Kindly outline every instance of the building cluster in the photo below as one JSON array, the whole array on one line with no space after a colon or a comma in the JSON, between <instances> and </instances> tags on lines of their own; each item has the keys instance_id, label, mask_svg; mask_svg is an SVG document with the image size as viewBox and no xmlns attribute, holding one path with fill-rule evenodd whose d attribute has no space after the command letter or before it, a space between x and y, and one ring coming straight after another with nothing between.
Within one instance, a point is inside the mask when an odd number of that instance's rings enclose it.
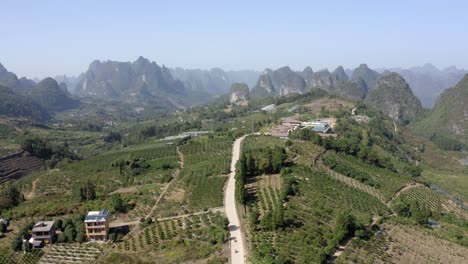
<instances>
[{"instance_id":1,"label":"building cluster","mask_svg":"<svg viewBox=\"0 0 468 264\"><path fill-rule=\"evenodd\" d=\"M212 133L212 131L193 131L189 132L184 132L174 136L168 136L164 138L160 139L160 141L166 141L170 140L181 139L189 137L191 138L201 136L207 134Z\"/></svg>"},{"instance_id":2,"label":"building cluster","mask_svg":"<svg viewBox=\"0 0 468 264\"><path fill-rule=\"evenodd\" d=\"M288 138L290 132L295 130L304 128L306 129L310 129L318 134L323 138L328 137L336 137L336 134L332 133L332 129L336 123L336 118L325 118L307 121L302 121L298 120L294 117L287 117L282 119L282 123L281 124L271 128L268 132L268 134L277 137L284 138Z\"/></svg>"},{"instance_id":3,"label":"building cluster","mask_svg":"<svg viewBox=\"0 0 468 264\"><path fill-rule=\"evenodd\" d=\"M84 223L85 223L86 235L88 241L105 241L108 239L109 231L109 212L106 210L99 211L90 211L85 218ZM47 244L51 244L55 242L57 237L57 233L55 221L39 221L33 226L30 239L28 241L32 246L34 248L40 248Z\"/></svg>"}]
</instances>

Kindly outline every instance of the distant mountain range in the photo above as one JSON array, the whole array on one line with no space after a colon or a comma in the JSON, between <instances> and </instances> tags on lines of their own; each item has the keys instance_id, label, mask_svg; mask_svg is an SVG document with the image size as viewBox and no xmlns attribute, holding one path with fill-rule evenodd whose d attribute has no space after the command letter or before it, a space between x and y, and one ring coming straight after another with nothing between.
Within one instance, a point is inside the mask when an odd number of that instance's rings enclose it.
<instances>
[{"instance_id":1,"label":"distant mountain range","mask_svg":"<svg viewBox=\"0 0 468 264\"><path fill-rule=\"evenodd\" d=\"M403 78L402 76L397 73L385 72L377 81L374 88L369 92L365 102L380 110L394 120L405 125L421 116L423 109L420 100L414 95L407 82Z\"/></svg>"},{"instance_id":2,"label":"distant mountain range","mask_svg":"<svg viewBox=\"0 0 468 264\"><path fill-rule=\"evenodd\" d=\"M334 94L356 101L364 99L370 91L374 89L380 76L386 71L395 72L401 75L408 84L414 94L420 99L423 106L427 108L431 108L439 95L446 89L454 86L468 71L463 69L459 69L455 67L451 67L441 70L430 64L426 64L423 66L406 69L400 68L382 68L374 70L369 68L366 64L362 64L354 69L344 69L340 65L332 72L325 69L314 72L311 67L307 67L301 72L294 72L288 67L283 67L276 70L266 69L259 78L256 85L253 87L251 95L258 97L286 94L294 92L302 93L311 88L320 88ZM304 80L305 86L302 85L302 81L298 80L298 76ZM277 76L287 76L283 78Z\"/></svg>"},{"instance_id":3,"label":"distant mountain range","mask_svg":"<svg viewBox=\"0 0 468 264\"><path fill-rule=\"evenodd\" d=\"M207 102L217 96L228 93L230 85L236 82L252 83L259 75L253 71L230 71L226 72L217 68L210 70L191 70L179 68L172 69L162 66L143 57L139 57L135 62L99 61L92 62L88 70L76 80L71 78L70 82L76 82L76 88L72 91L77 95L108 100L119 100L127 102L157 104L163 108L170 109L184 108Z\"/></svg>"},{"instance_id":4,"label":"distant mountain range","mask_svg":"<svg viewBox=\"0 0 468 264\"><path fill-rule=\"evenodd\" d=\"M251 94L252 98L258 98L270 96L280 96L295 93L301 94L313 88L320 88L332 94L339 95L350 100L357 101L363 100L367 95L370 90L374 89L380 74L370 69L364 63L352 72L351 79L346 73L343 67L339 66L332 73L327 70L322 70L315 72L310 67L306 67L302 72L297 72L293 71L288 67L283 67L276 70L266 69L260 77L257 83L253 88Z\"/></svg>"},{"instance_id":5,"label":"distant mountain range","mask_svg":"<svg viewBox=\"0 0 468 264\"><path fill-rule=\"evenodd\" d=\"M467 71L452 67L440 70L430 64L407 69L397 68L372 70L365 63L352 70L339 66L334 71L322 70L314 72L310 66L298 72L286 66L275 70L267 69L262 72L252 71L225 71L216 67L210 70L171 68L161 66L140 56L135 62L102 61L93 61L87 71L77 76L56 76L54 81L50 78L40 81L17 77L14 73L8 72L0 63L0 85L10 88L15 94L31 99L47 111L60 111L76 107L82 98L128 103L137 106L150 106L154 109L167 110L181 109L205 103L217 97L228 93L232 84L245 84L250 87L249 98L259 98L273 96L281 96L296 93L304 93L315 87L354 101L363 101L378 85L379 79L389 71L400 74L412 90L412 94L416 95L426 108L433 105L438 95L446 89L455 85Z\"/></svg>"},{"instance_id":6,"label":"distant mountain range","mask_svg":"<svg viewBox=\"0 0 468 264\"><path fill-rule=\"evenodd\" d=\"M313 71L311 67L307 67L301 72L296 72L285 66L276 70L267 69L261 72L251 70L235 71L225 71L219 68L208 70L159 67L162 69L153 71L153 73L166 69L174 81L180 81L186 91L205 94L206 100L229 92L229 87L234 83L245 83L252 89L251 96L257 97L285 95L294 92L302 93L310 88L320 88L332 93L337 94L352 100L361 100L365 98L368 92L374 88L381 73L388 71L399 73L409 85L415 95L420 99L423 106L427 108L431 108L439 94L446 89L454 86L468 71L451 67L441 70L430 64L407 69L399 68L390 68L370 69L365 63L354 69L345 69L339 65L332 73L326 70ZM118 83L125 83L128 87L133 85L127 78L131 79L141 75L135 72L133 76L123 76L129 73L124 71L112 75L120 77L116 79L97 77L99 84L92 84L100 91L95 94L91 91L83 92L84 78L92 79L96 77L89 74L84 73L76 77L72 76L55 76L58 83L64 82L67 86L70 93L78 95L93 95L99 97L99 93L107 92L111 89L121 90ZM108 65L129 65L133 63L121 62L107 61L98 63L112 67ZM97 70L93 64L87 72ZM146 58L140 57L134 64L139 60L149 62ZM111 94L110 99L120 99L115 95ZM131 87L127 90L139 90ZM305 81L304 86L300 77ZM112 74L108 70L106 74Z\"/></svg>"},{"instance_id":7,"label":"distant mountain range","mask_svg":"<svg viewBox=\"0 0 468 264\"><path fill-rule=\"evenodd\" d=\"M441 70L430 64L426 64L418 67L413 67L408 69L396 68L389 68L388 70L399 73L407 81L414 93L421 101L424 107L431 108L433 107L438 96L446 89L455 86L463 77L468 71L463 69L459 69L453 66Z\"/></svg>"},{"instance_id":8,"label":"distant mountain range","mask_svg":"<svg viewBox=\"0 0 468 264\"><path fill-rule=\"evenodd\" d=\"M430 138L434 142L444 149L453 150L458 150L463 148L468 149L468 74L466 74L461 81L452 88L443 91L438 98L432 111L427 114L424 119L414 124L414 129L423 135Z\"/></svg>"},{"instance_id":9,"label":"distant mountain range","mask_svg":"<svg viewBox=\"0 0 468 264\"><path fill-rule=\"evenodd\" d=\"M222 95L228 93L231 85L235 83L244 83L251 87L255 84L261 72L247 70L235 71L225 71L219 68L215 68L208 70L178 68L170 69L170 70L174 78L182 81L190 90L207 92L212 95Z\"/></svg>"},{"instance_id":10,"label":"distant mountain range","mask_svg":"<svg viewBox=\"0 0 468 264\"><path fill-rule=\"evenodd\" d=\"M51 116L49 111L62 111L79 106L79 101L73 98L69 93L65 84L59 85L55 79L47 78L37 83L24 77L19 79L14 73L8 71L0 63L0 115L7 115L31 118L36 119L47 119Z\"/></svg>"}]
</instances>

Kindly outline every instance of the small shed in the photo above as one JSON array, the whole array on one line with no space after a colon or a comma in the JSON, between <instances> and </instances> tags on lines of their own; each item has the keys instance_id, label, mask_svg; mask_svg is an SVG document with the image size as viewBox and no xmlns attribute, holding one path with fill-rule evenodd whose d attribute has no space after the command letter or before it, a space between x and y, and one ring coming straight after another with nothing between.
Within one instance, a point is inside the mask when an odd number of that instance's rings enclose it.
<instances>
[{"instance_id":1,"label":"small shed","mask_svg":"<svg viewBox=\"0 0 468 264\"><path fill-rule=\"evenodd\" d=\"M266 106L260 109L263 111L271 112L275 110L276 110L276 106L275 104L271 104Z\"/></svg>"}]
</instances>

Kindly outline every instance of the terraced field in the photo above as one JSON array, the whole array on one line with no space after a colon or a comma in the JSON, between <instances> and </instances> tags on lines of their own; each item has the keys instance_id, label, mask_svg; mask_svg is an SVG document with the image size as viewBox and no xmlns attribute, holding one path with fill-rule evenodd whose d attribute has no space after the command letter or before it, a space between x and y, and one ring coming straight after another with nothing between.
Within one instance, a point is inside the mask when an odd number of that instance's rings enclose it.
<instances>
[{"instance_id":1,"label":"terraced field","mask_svg":"<svg viewBox=\"0 0 468 264\"><path fill-rule=\"evenodd\" d=\"M385 202L385 199L381 193L381 192L376 189L375 188L365 184L361 183L361 182L349 177L343 175L337 172L332 170L323 164L320 160L317 164L318 169L324 172L331 177L363 192L365 192L380 200L381 202Z\"/></svg>"},{"instance_id":2,"label":"terraced field","mask_svg":"<svg viewBox=\"0 0 468 264\"><path fill-rule=\"evenodd\" d=\"M316 165L316 162L319 156L324 150L321 146L316 145L309 141L295 141L295 142L290 148L289 146L289 151L293 156L294 163L305 166L312 167Z\"/></svg>"},{"instance_id":3,"label":"terraced field","mask_svg":"<svg viewBox=\"0 0 468 264\"><path fill-rule=\"evenodd\" d=\"M354 178L379 190L387 202L389 201L398 190L412 181L410 177L392 172L386 169L380 168L364 162L352 156L341 153L337 153L332 151L328 151L323 155L322 159L325 165L334 170L346 176Z\"/></svg>"},{"instance_id":4,"label":"terraced field","mask_svg":"<svg viewBox=\"0 0 468 264\"><path fill-rule=\"evenodd\" d=\"M179 175L180 181L178 187L185 190L184 197L188 204L188 210L193 211L199 210L205 208L218 207L223 205L223 188L227 179L227 175L230 171L232 139L228 138L215 138L211 139L202 137L190 140L187 144L182 145L178 148L184 157L184 166Z\"/></svg>"},{"instance_id":5,"label":"terraced field","mask_svg":"<svg viewBox=\"0 0 468 264\"><path fill-rule=\"evenodd\" d=\"M262 175L255 177L255 179L245 186L247 192L251 194L256 199L257 203L257 207L261 216L263 216L267 211L272 210L278 206L280 202L281 180L281 175L277 174L272 175Z\"/></svg>"},{"instance_id":6,"label":"terraced field","mask_svg":"<svg viewBox=\"0 0 468 264\"><path fill-rule=\"evenodd\" d=\"M158 142L133 147L115 151L110 151L98 156L85 160L62 164L55 169L47 173L42 174L37 186L37 191L41 193L62 193L62 190L67 190L71 189L72 185L89 179L94 182L99 190L105 192L111 192L124 185L124 180L117 167L112 167L113 162L120 159L143 159L150 166L140 173L129 176L130 185L140 185L151 184L155 182L162 182L172 178L175 171L179 166L175 145L169 145Z\"/></svg>"},{"instance_id":7,"label":"terraced field","mask_svg":"<svg viewBox=\"0 0 468 264\"><path fill-rule=\"evenodd\" d=\"M116 252L135 253L162 249L166 247L166 242L176 239L192 239L204 241L209 241L209 231L215 227L222 227L225 217L218 213L207 212L207 213L199 215L195 215L157 222L154 223L137 233L125 238L125 240L116 244L113 248Z\"/></svg>"},{"instance_id":8,"label":"terraced field","mask_svg":"<svg viewBox=\"0 0 468 264\"><path fill-rule=\"evenodd\" d=\"M0 157L0 184L1 184L9 180L16 179L26 175L28 173L35 170L39 170L43 165L44 167L44 162L40 159L30 155L29 153L23 151L19 151L14 153L8 154Z\"/></svg>"},{"instance_id":9,"label":"terraced field","mask_svg":"<svg viewBox=\"0 0 468 264\"><path fill-rule=\"evenodd\" d=\"M38 250L36 250L29 253L21 253L17 254L11 253L0 253L0 263L5 264L34 264L38 263L40 259L43 254L43 252Z\"/></svg>"},{"instance_id":10,"label":"terraced field","mask_svg":"<svg viewBox=\"0 0 468 264\"><path fill-rule=\"evenodd\" d=\"M384 204L375 197L351 187L324 174L314 172L310 169L298 168L291 172L294 177L300 181L299 194L289 198L284 211L284 216L291 216L292 223L283 229L265 232L259 230L251 232L252 242L254 249L254 255L257 256L255 263L266 256L267 252L276 258L288 260L296 263L320 262L326 248L333 248L337 242L331 240L334 229L334 216L341 211L350 211L357 217L357 221L366 225L370 223L371 215L384 214L390 211Z\"/></svg>"},{"instance_id":11,"label":"terraced field","mask_svg":"<svg viewBox=\"0 0 468 264\"><path fill-rule=\"evenodd\" d=\"M39 264L47 264L70 263L90 263L96 260L103 253L97 248L92 246L86 245L53 245L50 249L46 251L45 255L40 259Z\"/></svg>"},{"instance_id":12,"label":"terraced field","mask_svg":"<svg viewBox=\"0 0 468 264\"><path fill-rule=\"evenodd\" d=\"M429 188L421 185L410 188L401 193L399 199L404 202L408 204L415 201L425 206L433 212L440 213L447 213L452 212L464 219L468 219L468 212L458 206L452 201L449 198L442 195L436 191Z\"/></svg>"},{"instance_id":13,"label":"terraced field","mask_svg":"<svg viewBox=\"0 0 468 264\"><path fill-rule=\"evenodd\" d=\"M430 235L420 230L418 227L401 224L385 224L386 231L376 235L369 241L359 240L353 240L338 258L335 263L339 264L350 263L419 263L423 264L428 263L451 263L456 264L461 263L465 263L468 258L468 250L464 247Z\"/></svg>"}]
</instances>

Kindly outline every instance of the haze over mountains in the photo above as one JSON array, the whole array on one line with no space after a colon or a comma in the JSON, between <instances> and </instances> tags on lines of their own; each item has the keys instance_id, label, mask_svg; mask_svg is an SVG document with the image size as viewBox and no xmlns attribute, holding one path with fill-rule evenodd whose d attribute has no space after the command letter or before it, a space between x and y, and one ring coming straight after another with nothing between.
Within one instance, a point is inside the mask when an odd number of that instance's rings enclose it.
<instances>
[{"instance_id":1,"label":"haze over mountains","mask_svg":"<svg viewBox=\"0 0 468 264\"><path fill-rule=\"evenodd\" d=\"M402 76L397 73L384 73L382 77L378 79L374 89L370 91L366 99L366 102L380 110L394 120L404 124L407 124L421 115L423 109L420 100L414 95L409 86Z\"/></svg>"},{"instance_id":2,"label":"haze over mountains","mask_svg":"<svg viewBox=\"0 0 468 264\"><path fill-rule=\"evenodd\" d=\"M333 72L326 70L313 71L312 67L306 67L302 72L296 72L286 66L276 70L266 69L261 73L253 70L231 71L225 71L219 68L214 68L210 70L174 68L167 68L174 79L181 81L187 90L192 91L203 92L212 96L216 96L228 93L230 85L237 82L247 84L252 91L252 96L283 95L293 92L302 92L312 87L323 89L333 93L347 97L353 100L359 100L364 99L367 93L375 87L379 75L387 70L398 73L402 76L409 85L415 95L420 99L423 106L430 109L434 104L438 95L444 90L454 86L468 71L451 66L441 70L430 64L407 69L401 68L381 68L373 70L363 63L355 69L345 69L339 65ZM86 75L82 74L77 77L57 76L56 81L66 83L71 94L83 95L78 84ZM271 80L271 87L266 87L261 91L254 91L254 88L259 86L261 80L267 86ZM297 74L305 81L304 86ZM272 87L276 90L270 92ZM269 74L267 78L264 74ZM265 89L268 91L265 95Z\"/></svg>"},{"instance_id":3,"label":"haze over mountains","mask_svg":"<svg viewBox=\"0 0 468 264\"><path fill-rule=\"evenodd\" d=\"M414 93L421 101L424 107L430 108L434 106L437 97L446 89L455 86L463 77L468 71L464 69L459 69L453 66L441 70L431 64L428 63L422 66L414 67L408 69L398 68L389 68L388 70L399 73L407 81Z\"/></svg>"},{"instance_id":4,"label":"haze over mountains","mask_svg":"<svg viewBox=\"0 0 468 264\"><path fill-rule=\"evenodd\" d=\"M401 68L379 69L374 70L363 64L352 70L340 66L332 71L326 69L314 71L310 66L301 71L296 71L287 66L274 70L268 68L262 72L250 70L236 71L225 71L219 68L209 70L174 68L167 68L140 56L135 62L102 61L93 61L85 72L77 76L57 75L54 79L48 78L42 81L34 81L24 77L19 78L0 64L0 85L9 88L19 96L25 96L33 100L46 111L60 111L79 106L80 97L106 101L118 101L138 105L155 105L162 110L171 110L184 108L206 103L219 96L227 94L234 83L245 84L249 87L251 98L261 98L271 96L282 96L295 93L304 93L314 88L318 88L353 101L362 101L377 88L379 79L390 71L397 73L403 77L395 83L399 98L416 103L414 94L424 107L431 107L440 93L456 84L468 71L451 67L441 70L430 64L406 69ZM406 122L401 112L394 110L392 114L396 120ZM388 87L376 94L389 94ZM374 95L368 101L376 101Z\"/></svg>"},{"instance_id":5,"label":"haze over mountains","mask_svg":"<svg viewBox=\"0 0 468 264\"><path fill-rule=\"evenodd\" d=\"M374 70L363 64L355 69L345 69L339 65L334 71L324 70L314 71L311 67L307 67L299 73L286 66L276 70L267 69L262 72L252 70L226 71L219 68L213 68L209 70L160 67L155 63L159 68L144 74L156 74L164 69L166 78L170 78L182 82L184 89L188 91L205 93L211 96L218 96L229 92L229 87L234 83L246 83L251 90L259 85L261 80L268 86L271 80L273 87L265 88L270 95L288 94L294 91L302 92L311 87L317 87L349 98L353 100L363 100L367 93L375 87L379 75L387 70L398 73L402 76L409 85L415 95L420 99L423 106L430 109L434 104L438 95L446 89L454 86L468 71L453 66L441 70L431 64L406 69L402 68L380 68ZM84 73L77 76L71 76L59 75L55 77L58 83L65 83L70 93L77 95L93 95L94 92L83 92L83 84L82 79L86 77L90 80L97 79L101 86L95 96L99 97L113 89L116 89L114 97L121 92L120 83L139 86L134 79L136 75L142 77L142 73L135 72L131 74L123 69L120 73L109 71L111 65L128 65L132 63L109 61L99 63L95 61L87 71L88 76ZM15 86L26 87L31 86L30 80L23 78L18 81L22 83ZM264 91L252 91L254 97L262 94ZM118 79L113 80L104 75L112 75ZM132 87L124 90L138 90L138 88ZM91 89L96 89L99 85L95 83ZM304 86L297 74L305 81ZM269 81L265 74L271 75ZM149 60L141 57L141 59L149 62ZM106 70L101 69L105 67L110 67ZM92 71L103 71L97 73ZM276 90L270 92L271 88ZM176 86L180 87L180 82ZM100 76L91 76L96 74Z\"/></svg>"},{"instance_id":6,"label":"haze over mountains","mask_svg":"<svg viewBox=\"0 0 468 264\"><path fill-rule=\"evenodd\" d=\"M438 98L432 111L422 120L414 125L415 130L419 133L428 137L440 146L446 149L453 150L460 150L464 145L468 147L468 75L465 75L463 79L455 86L442 92L442 93Z\"/></svg>"}]
</instances>

